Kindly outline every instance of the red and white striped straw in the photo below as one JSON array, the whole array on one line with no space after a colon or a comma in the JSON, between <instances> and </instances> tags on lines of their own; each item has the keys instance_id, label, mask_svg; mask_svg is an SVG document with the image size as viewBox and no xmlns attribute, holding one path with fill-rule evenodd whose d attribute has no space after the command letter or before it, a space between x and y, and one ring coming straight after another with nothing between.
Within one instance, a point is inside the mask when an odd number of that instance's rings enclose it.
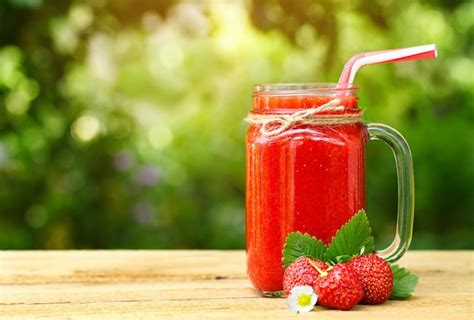
<instances>
[{"instance_id":1,"label":"red and white striped straw","mask_svg":"<svg viewBox=\"0 0 474 320\"><path fill-rule=\"evenodd\" d=\"M366 65L388 63L415 60L437 58L437 49L435 44L430 44L421 46L388 50L368 52L355 55L350 59L348 61L345 65L338 82L340 84L348 84L353 83L356 74L359 69Z\"/></svg>"}]
</instances>

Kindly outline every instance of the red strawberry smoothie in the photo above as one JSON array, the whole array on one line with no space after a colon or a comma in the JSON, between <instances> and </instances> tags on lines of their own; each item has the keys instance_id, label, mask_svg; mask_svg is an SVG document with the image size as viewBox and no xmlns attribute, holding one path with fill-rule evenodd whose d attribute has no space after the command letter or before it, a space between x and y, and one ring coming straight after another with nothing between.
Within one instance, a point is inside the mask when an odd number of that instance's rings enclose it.
<instances>
[{"instance_id":1,"label":"red strawberry smoothie","mask_svg":"<svg viewBox=\"0 0 474 320\"><path fill-rule=\"evenodd\" d=\"M254 286L261 291L270 292L282 290L282 250L288 232L299 231L317 237L327 244L338 229L345 223L359 210L365 207L364 146L367 138L365 128L361 122L348 124L326 125L297 125L278 135L266 137L259 132L260 125L251 125L247 133L246 204L246 241L248 272L249 277ZM319 95L258 96L254 97L253 114L286 114L296 111L322 105L330 101L335 96ZM344 114L359 113L356 96L342 96L341 103L345 108Z\"/></svg>"}]
</instances>

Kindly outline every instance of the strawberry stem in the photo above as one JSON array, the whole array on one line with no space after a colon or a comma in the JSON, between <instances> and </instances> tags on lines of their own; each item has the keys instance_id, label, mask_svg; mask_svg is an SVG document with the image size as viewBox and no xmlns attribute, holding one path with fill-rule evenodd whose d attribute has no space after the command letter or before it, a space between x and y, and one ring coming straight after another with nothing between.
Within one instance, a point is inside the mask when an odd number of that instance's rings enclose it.
<instances>
[{"instance_id":1,"label":"strawberry stem","mask_svg":"<svg viewBox=\"0 0 474 320\"><path fill-rule=\"evenodd\" d=\"M328 272L324 271L323 271L316 265L311 261L309 261L310 265L316 269L322 278L323 277L324 277L328 275ZM331 267L327 268L329 269L333 268Z\"/></svg>"}]
</instances>

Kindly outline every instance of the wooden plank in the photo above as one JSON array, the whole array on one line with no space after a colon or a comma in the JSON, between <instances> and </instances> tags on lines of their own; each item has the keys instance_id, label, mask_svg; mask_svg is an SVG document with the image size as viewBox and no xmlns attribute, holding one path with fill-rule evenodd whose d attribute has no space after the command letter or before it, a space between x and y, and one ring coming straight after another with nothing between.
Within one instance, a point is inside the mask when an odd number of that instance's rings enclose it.
<instances>
[{"instance_id":1,"label":"wooden plank","mask_svg":"<svg viewBox=\"0 0 474 320\"><path fill-rule=\"evenodd\" d=\"M298 317L287 310L285 299L262 298L251 286L245 275L245 253L241 251L20 251L7 252L0 252L0 318L25 319L38 318L71 319L138 319L143 318L164 319L273 319ZM474 300L474 251L411 251L402 259L401 264L420 275L420 281L414 298L408 301L390 301L381 306L358 306L351 312L335 311L317 307L317 311L302 316L326 319L472 319Z\"/></svg>"},{"instance_id":2,"label":"wooden plank","mask_svg":"<svg viewBox=\"0 0 474 320\"><path fill-rule=\"evenodd\" d=\"M143 281L178 279L211 279L217 277L234 277L245 278L244 253L239 251L195 251L191 250L175 251L124 250L116 251L5 251L1 253L1 267L0 283L17 282L93 282L138 280Z\"/></svg>"}]
</instances>

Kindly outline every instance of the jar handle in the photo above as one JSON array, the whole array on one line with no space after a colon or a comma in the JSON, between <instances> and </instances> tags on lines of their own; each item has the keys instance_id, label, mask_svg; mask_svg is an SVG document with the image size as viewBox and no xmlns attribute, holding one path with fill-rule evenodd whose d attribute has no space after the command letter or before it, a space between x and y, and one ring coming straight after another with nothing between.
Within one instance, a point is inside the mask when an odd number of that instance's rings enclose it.
<instances>
[{"instance_id":1,"label":"jar handle","mask_svg":"<svg viewBox=\"0 0 474 320\"><path fill-rule=\"evenodd\" d=\"M376 253L388 262L394 262L401 258L408 248L410 244L412 236L414 215L414 183L413 162L410 149L404 137L396 130L386 125L374 123L367 124L368 135L370 140L379 140L388 145L394 154L397 174L398 188L398 196L397 223L395 236L393 242L386 248Z\"/></svg>"}]
</instances>

